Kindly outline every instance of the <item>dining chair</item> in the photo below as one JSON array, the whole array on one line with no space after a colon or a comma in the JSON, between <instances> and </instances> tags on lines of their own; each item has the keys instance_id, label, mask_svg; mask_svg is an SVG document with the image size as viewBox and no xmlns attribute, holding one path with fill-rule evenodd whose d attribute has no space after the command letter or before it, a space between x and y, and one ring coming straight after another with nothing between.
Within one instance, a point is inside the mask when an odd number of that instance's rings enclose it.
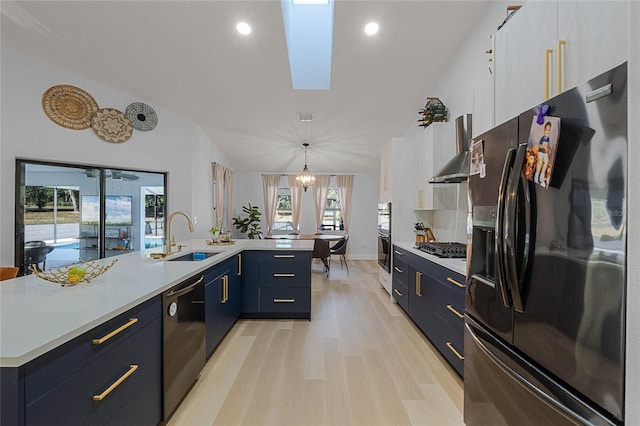
<instances>
[{"instance_id":1,"label":"dining chair","mask_svg":"<svg viewBox=\"0 0 640 426\"><path fill-rule=\"evenodd\" d=\"M8 280L9 279L16 278L20 269L17 267L0 267L0 281Z\"/></svg>"},{"instance_id":2,"label":"dining chair","mask_svg":"<svg viewBox=\"0 0 640 426\"><path fill-rule=\"evenodd\" d=\"M323 263L324 267L324 271L327 277L329 277L330 264L329 262L331 254L328 241L320 239L314 239L314 246L312 256L313 259L320 259Z\"/></svg>"},{"instance_id":3,"label":"dining chair","mask_svg":"<svg viewBox=\"0 0 640 426\"><path fill-rule=\"evenodd\" d=\"M331 255L337 255L340 257L341 269L343 261L348 273L349 271L348 265L346 261L346 251L348 239L348 235L345 235L345 237L337 242L337 243L330 248Z\"/></svg>"}]
</instances>

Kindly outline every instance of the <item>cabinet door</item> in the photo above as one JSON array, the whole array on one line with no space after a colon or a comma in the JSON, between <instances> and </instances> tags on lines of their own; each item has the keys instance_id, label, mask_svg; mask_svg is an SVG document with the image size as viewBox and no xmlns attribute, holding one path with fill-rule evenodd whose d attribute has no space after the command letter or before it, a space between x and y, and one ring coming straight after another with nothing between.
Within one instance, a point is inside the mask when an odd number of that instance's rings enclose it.
<instances>
[{"instance_id":1,"label":"cabinet door","mask_svg":"<svg viewBox=\"0 0 640 426\"><path fill-rule=\"evenodd\" d=\"M421 262L414 262L411 266L409 272L409 314L412 319L425 335L429 337L433 329L434 319L435 299L434 282L433 278L428 275L425 268Z\"/></svg>"},{"instance_id":2,"label":"cabinet door","mask_svg":"<svg viewBox=\"0 0 640 426\"><path fill-rule=\"evenodd\" d=\"M383 147L381 155L380 164L380 195L379 193L380 202L391 202L391 182L392 178L391 173L391 164L392 160L391 155L391 141Z\"/></svg>"},{"instance_id":3,"label":"cabinet door","mask_svg":"<svg viewBox=\"0 0 640 426\"><path fill-rule=\"evenodd\" d=\"M628 11L629 3L625 1L559 1L558 6L558 38L566 43L561 51L562 56L561 79L563 90L574 87L620 64L626 60L628 55L628 40L629 28Z\"/></svg>"},{"instance_id":4,"label":"cabinet door","mask_svg":"<svg viewBox=\"0 0 640 426\"><path fill-rule=\"evenodd\" d=\"M259 312L259 293L260 273L259 262L260 252L242 252L242 286L243 312L248 313L255 313Z\"/></svg>"},{"instance_id":5,"label":"cabinet door","mask_svg":"<svg viewBox=\"0 0 640 426\"><path fill-rule=\"evenodd\" d=\"M547 83L549 97L555 93L553 81L555 73L555 52L549 52L549 67L545 68L547 49L555 49L558 31L557 1L530 1L525 3L495 35L495 124L499 124L528 109L543 102L545 98L545 83Z\"/></svg>"},{"instance_id":6,"label":"cabinet door","mask_svg":"<svg viewBox=\"0 0 640 426\"><path fill-rule=\"evenodd\" d=\"M221 265L213 268L205 274L205 317L206 339L206 353L208 357L220 342L226 333L225 324L225 313L223 307L226 293L225 286L225 277L228 271Z\"/></svg>"}]
</instances>

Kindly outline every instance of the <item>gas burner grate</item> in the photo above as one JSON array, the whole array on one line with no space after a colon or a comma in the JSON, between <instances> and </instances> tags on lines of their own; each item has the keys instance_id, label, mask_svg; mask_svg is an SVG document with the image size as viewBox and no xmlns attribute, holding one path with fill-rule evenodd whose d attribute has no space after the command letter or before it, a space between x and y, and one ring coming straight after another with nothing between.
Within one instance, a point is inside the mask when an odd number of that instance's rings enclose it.
<instances>
[{"instance_id":1,"label":"gas burner grate","mask_svg":"<svg viewBox=\"0 0 640 426\"><path fill-rule=\"evenodd\" d=\"M466 245L461 243L453 242L423 242L417 244L416 248L429 254L445 258L466 258Z\"/></svg>"}]
</instances>

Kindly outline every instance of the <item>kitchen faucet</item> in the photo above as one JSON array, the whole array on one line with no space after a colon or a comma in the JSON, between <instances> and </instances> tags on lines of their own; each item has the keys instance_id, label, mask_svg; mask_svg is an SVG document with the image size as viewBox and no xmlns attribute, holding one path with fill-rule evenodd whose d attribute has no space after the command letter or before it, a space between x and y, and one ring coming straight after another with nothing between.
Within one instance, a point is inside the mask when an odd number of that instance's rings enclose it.
<instances>
[{"instance_id":1,"label":"kitchen faucet","mask_svg":"<svg viewBox=\"0 0 640 426\"><path fill-rule=\"evenodd\" d=\"M171 249L172 244L171 239L170 227L172 219L177 215L182 215L187 219L190 233L194 233L194 229L193 224L189 216L185 213L181 211L176 211L171 213L168 218L166 223L165 246L165 251L164 256L168 256L172 254Z\"/></svg>"}]
</instances>

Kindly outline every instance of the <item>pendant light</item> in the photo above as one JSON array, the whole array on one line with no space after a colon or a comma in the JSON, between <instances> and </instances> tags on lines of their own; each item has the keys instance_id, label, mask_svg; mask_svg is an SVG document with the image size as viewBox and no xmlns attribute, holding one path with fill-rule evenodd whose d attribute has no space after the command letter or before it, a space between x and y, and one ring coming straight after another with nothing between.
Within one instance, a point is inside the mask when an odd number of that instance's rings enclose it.
<instances>
[{"instance_id":1,"label":"pendant light","mask_svg":"<svg viewBox=\"0 0 640 426\"><path fill-rule=\"evenodd\" d=\"M310 145L307 143L303 143L304 149L304 168L300 174L296 176L296 182L303 187L304 191L306 192L309 186L313 185L315 181L315 177L309 170L307 164L307 147Z\"/></svg>"}]
</instances>

